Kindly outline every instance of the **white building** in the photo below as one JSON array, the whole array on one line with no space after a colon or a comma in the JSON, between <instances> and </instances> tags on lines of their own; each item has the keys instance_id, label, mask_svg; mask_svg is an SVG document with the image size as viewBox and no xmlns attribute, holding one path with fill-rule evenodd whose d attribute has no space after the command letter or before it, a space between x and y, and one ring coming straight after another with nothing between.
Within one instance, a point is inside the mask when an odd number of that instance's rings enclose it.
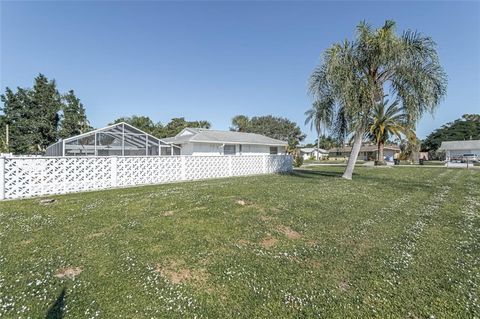
<instances>
[{"instance_id":1,"label":"white building","mask_svg":"<svg viewBox=\"0 0 480 319\"><path fill-rule=\"evenodd\" d=\"M302 157L306 160L312 157L317 158L317 152L318 154L319 159L322 159L328 157L330 151L322 149L321 148L317 150L317 148L300 148L299 150Z\"/></svg>"},{"instance_id":2,"label":"white building","mask_svg":"<svg viewBox=\"0 0 480 319\"><path fill-rule=\"evenodd\" d=\"M446 155L446 160L449 161L460 158L466 154L474 154L480 157L480 140L465 140L461 141L443 141L439 149L440 151L445 151Z\"/></svg>"},{"instance_id":3,"label":"white building","mask_svg":"<svg viewBox=\"0 0 480 319\"><path fill-rule=\"evenodd\" d=\"M181 147L181 155L257 155L280 154L285 154L288 143L284 141L274 139L259 134L227 131L223 131L200 128L186 128L174 137L162 139L164 142Z\"/></svg>"}]
</instances>

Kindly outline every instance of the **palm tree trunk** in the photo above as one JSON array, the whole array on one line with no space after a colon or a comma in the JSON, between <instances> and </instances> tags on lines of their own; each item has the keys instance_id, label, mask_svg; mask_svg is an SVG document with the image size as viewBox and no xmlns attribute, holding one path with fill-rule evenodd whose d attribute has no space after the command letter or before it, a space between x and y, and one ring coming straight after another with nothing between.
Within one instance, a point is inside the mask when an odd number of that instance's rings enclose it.
<instances>
[{"instance_id":1,"label":"palm tree trunk","mask_svg":"<svg viewBox=\"0 0 480 319\"><path fill-rule=\"evenodd\" d=\"M319 159L319 153L320 137L320 132L318 132L317 141L317 145L316 158L318 162Z\"/></svg>"},{"instance_id":2,"label":"palm tree trunk","mask_svg":"<svg viewBox=\"0 0 480 319\"><path fill-rule=\"evenodd\" d=\"M355 134L354 142L347 164L347 166L342 177L351 181L354 168L362 143L364 133L362 129L359 129Z\"/></svg>"},{"instance_id":3,"label":"palm tree trunk","mask_svg":"<svg viewBox=\"0 0 480 319\"><path fill-rule=\"evenodd\" d=\"M379 142L378 144L377 153L377 165L383 165L385 164L384 159L384 144L383 142Z\"/></svg>"}]
</instances>

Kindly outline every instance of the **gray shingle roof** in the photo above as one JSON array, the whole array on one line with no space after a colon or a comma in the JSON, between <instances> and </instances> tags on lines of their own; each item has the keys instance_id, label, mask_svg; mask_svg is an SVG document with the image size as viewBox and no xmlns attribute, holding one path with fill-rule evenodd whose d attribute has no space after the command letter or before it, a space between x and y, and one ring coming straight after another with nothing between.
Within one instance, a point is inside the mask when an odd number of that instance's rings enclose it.
<instances>
[{"instance_id":1,"label":"gray shingle roof","mask_svg":"<svg viewBox=\"0 0 480 319\"><path fill-rule=\"evenodd\" d=\"M287 142L275 139L258 134L252 133L235 132L196 128L188 128L182 131L188 130L194 134L184 135L178 135L174 137L166 138L162 140L168 143L181 144L190 142L207 143L243 144L258 145L281 146L288 146Z\"/></svg>"},{"instance_id":2,"label":"gray shingle roof","mask_svg":"<svg viewBox=\"0 0 480 319\"><path fill-rule=\"evenodd\" d=\"M467 140L463 141L443 141L439 149L440 150L471 150L476 149L474 150L480 149L480 140Z\"/></svg>"}]
</instances>

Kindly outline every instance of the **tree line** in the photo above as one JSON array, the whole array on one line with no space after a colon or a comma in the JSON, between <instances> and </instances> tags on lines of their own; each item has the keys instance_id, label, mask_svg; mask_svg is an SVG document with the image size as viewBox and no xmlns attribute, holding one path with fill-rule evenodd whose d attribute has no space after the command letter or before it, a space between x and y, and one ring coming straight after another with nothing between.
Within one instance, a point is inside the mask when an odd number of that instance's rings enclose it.
<instances>
[{"instance_id":1,"label":"tree line","mask_svg":"<svg viewBox=\"0 0 480 319\"><path fill-rule=\"evenodd\" d=\"M83 133L92 129L87 119L84 106L76 96L74 91L70 90L66 93L62 94L58 91L55 80L49 80L43 73L34 78L34 84L32 88L17 88L16 92L7 87L1 98L3 105L0 109L3 113L0 117L0 152L12 152L16 154L41 154L49 146L61 138Z\"/></svg>"}]
</instances>

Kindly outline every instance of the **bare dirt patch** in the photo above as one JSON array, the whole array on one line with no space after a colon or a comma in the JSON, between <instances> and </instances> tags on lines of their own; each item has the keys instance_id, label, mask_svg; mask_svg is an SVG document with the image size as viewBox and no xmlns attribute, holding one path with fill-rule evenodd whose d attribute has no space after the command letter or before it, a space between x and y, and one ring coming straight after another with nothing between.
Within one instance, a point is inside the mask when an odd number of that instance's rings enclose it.
<instances>
[{"instance_id":1,"label":"bare dirt patch","mask_svg":"<svg viewBox=\"0 0 480 319\"><path fill-rule=\"evenodd\" d=\"M65 267L57 270L54 276L58 278L64 278L73 279L80 274L83 270L81 267Z\"/></svg>"},{"instance_id":2,"label":"bare dirt patch","mask_svg":"<svg viewBox=\"0 0 480 319\"><path fill-rule=\"evenodd\" d=\"M39 204L42 205L49 205L55 203L57 200L53 198L45 198L47 199L43 199L39 200Z\"/></svg>"},{"instance_id":3,"label":"bare dirt patch","mask_svg":"<svg viewBox=\"0 0 480 319\"><path fill-rule=\"evenodd\" d=\"M290 227L281 225L277 229L278 231L282 233L290 239L298 239L302 236L299 233L291 229Z\"/></svg>"},{"instance_id":4,"label":"bare dirt patch","mask_svg":"<svg viewBox=\"0 0 480 319\"><path fill-rule=\"evenodd\" d=\"M278 241L277 239L273 237L268 237L270 238L263 239L261 243L262 247L267 249L270 248L274 247L276 245Z\"/></svg>"},{"instance_id":5,"label":"bare dirt patch","mask_svg":"<svg viewBox=\"0 0 480 319\"><path fill-rule=\"evenodd\" d=\"M190 280L200 282L204 282L207 278L207 274L203 269L197 270L193 270L183 266L184 262L176 262L174 261L167 265L157 264L155 270L159 274L173 284L180 284Z\"/></svg>"},{"instance_id":6,"label":"bare dirt patch","mask_svg":"<svg viewBox=\"0 0 480 319\"><path fill-rule=\"evenodd\" d=\"M338 288L342 291L346 291L350 288L349 283L345 281L341 281L338 285Z\"/></svg>"}]
</instances>

